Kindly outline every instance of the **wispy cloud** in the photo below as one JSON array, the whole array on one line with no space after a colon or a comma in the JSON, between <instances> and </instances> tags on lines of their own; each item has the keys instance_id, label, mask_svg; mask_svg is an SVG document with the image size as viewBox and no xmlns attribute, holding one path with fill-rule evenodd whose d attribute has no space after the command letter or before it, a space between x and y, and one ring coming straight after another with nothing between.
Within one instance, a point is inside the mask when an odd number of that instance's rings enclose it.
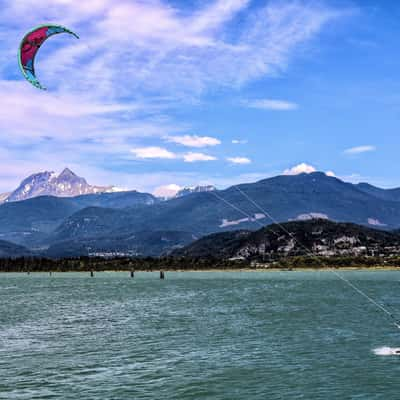
<instances>
[{"instance_id":1,"label":"wispy cloud","mask_svg":"<svg viewBox=\"0 0 400 400\"><path fill-rule=\"evenodd\" d=\"M201 153L189 152L183 156L184 161L189 163L203 161L212 161L217 160L217 158L213 156L207 154Z\"/></svg>"},{"instance_id":2,"label":"wispy cloud","mask_svg":"<svg viewBox=\"0 0 400 400\"><path fill-rule=\"evenodd\" d=\"M247 144L248 142L248 140L244 139L233 139L232 142L232 144Z\"/></svg>"},{"instance_id":3,"label":"wispy cloud","mask_svg":"<svg viewBox=\"0 0 400 400\"><path fill-rule=\"evenodd\" d=\"M376 147L372 145L361 145L363 146L358 146L346 149L345 151L344 149L344 154L353 155L376 151Z\"/></svg>"},{"instance_id":4,"label":"wispy cloud","mask_svg":"<svg viewBox=\"0 0 400 400\"><path fill-rule=\"evenodd\" d=\"M64 91L91 91L104 96L112 97L141 92L169 93L177 96L184 94L198 94L214 86L238 86L266 75L272 76L286 68L294 48L317 34L325 24L344 14L340 11L302 1L292 1L285 3L273 1L262 7L254 7L246 13L242 13L250 5L250 0L219 0L188 13L161 1L135 1L117 0L112 2L99 0L84 1L89 6L77 5L76 1L67 0L59 1L43 0L39 6L34 0L20 1L6 0L0 15L0 21L6 22L2 29L13 31L12 37L18 38L18 32L22 35L27 26L34 25L37 20L61 20L80 33L81 41L66 39L41 62L40 71L46 86ZM241 27L226 35L232 25L239 22ZM17 42L9 42L10 51L15 51ZM0 68L9 68L12 61L7 61ZM25 21L16 29L14 21ZM59 79L66 76L70 79Z\"/></svg>"},{"instance_id":5,"label":"wispy cloud","mask_svg":"<svg viewBox=\"0 0 400 400\"><path fill-rule=\"evenodd\" d=\"M191 147L200 148L210 146L215 146L221 144L221 141L217 138L205 136L189 135L184 135L182 136L170 136L166 138L167 141L182 145L187 147Z\"/></svg>"},{"instance_id":6,"label":"wispy cloud","mask_svg":"<svg viewBox=\"0 0 400 400\"><path fill-rule=\"evenodd\" d=\"M298 109L298 105L295 103L281 100L267 99L257 99L253 100L245 100L241 103L247 107L252 108L264 110L281 111L289 111Z\"/></svg>"},{"instance_id":7,"label":"wispy cloud","mask_svg":"<svg viewBox=\"0 0 400 400\"><path fill-rule=\"evenodd\" d=\"M182 129L176 125L172 126L166 118L161 119L157 116L160 112L159 108L148 106L138 101L111 101L97 98L85 93L79 94L68 93L62 95L58 93L40 91L23 82L7 81L0 81L0 112L0 130L8 133L0 138L11 143L28 140L34 142L43 137L52 138L55 142L66 141L71 143L76 140L109 139L154 136L163 136L171 129L178 131Z\"/></svg>"},{"instance_id":8,"label":"wispy cloud","mask_svg":"<svg viewBox=\"0 0 400 400\"><path fill-rule=\"evenodd\" d=\"M251 160L249 158L245 157L228 157L227 159L230 163L237 164L250 164L251 162Z\"/></svg>"}]
</instances>

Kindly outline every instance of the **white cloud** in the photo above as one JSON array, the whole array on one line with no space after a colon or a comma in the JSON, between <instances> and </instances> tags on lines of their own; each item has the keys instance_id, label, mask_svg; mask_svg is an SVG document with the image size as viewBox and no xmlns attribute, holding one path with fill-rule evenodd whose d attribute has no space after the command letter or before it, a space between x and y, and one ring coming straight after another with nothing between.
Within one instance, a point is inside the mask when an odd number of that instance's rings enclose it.
<instances>
[{"instance_id":1,"label":"white cloud","mask_svg":"<svg viewBox=\"0 0 400 400\"><path fill-rule=\"evenodd\" d=\"M228 157L227 160L232 163L235 164L250 164L251 162L251 160L249 158L245 157Z\"/></svg>"},{"instance_id":2,"label":"white cloud","mask_svg":"<svg viewBox=\"0 0 400 400\"><path fill-rule=\"evenodd\" d=\"M181 159L185 162L190 163L200 161L213 161L218 159L213 156L204 153L194 152L189 152L184 154L180 154L174 153L164 148L156 146L145 147L133 148L129 151L134 154L136 158L143 159Z\"/></svg>"},{"instance_id":3,"label":"white cloud","mask_svg":"<svg viewBox=\"0 0 400 400\"><path fill-rule=\"evenodd\" d=\"M307 174L311 173L316 172L316 168L310 165L305 163L301 163L289 169L287 169L282 173L285 175L297 175L303 173L307 173Z\"/></svg>"},{"instance_id":4,"label":"white cloud","mask_svg":"<svg viewBox=\"0 0 400 400\"><path fill-rule=\"evenodd\" d=\"M190 152L183 156L184 161L189 163L193 162L204 161L212 161L217 160L217 158L213 156L202 153L198 153Z\"/></svg>"},{"instance_id":5,"label":"white cloud","mask_svg":"<svg viewBox=\"0 0 400 400\"><path fill-rule=\"evenodd\" d=\"M169 185L164 185L156 187L153 192L154 195L158 197L162 197L167 198L174 197L179 191L183 189L184 188L176 184L167 184Z\"/></svg>"},{"instance_id":6,"label":"white cloud","mask_svg":"<svg viewBox=\"0 0 400 400\"><path fill-rule=\"evenodd\" d=\"M151 146L147 147L133 148L129 151L134 154L136 158L145 159L182 159L183 161L188 163L200 161L213 161L218 159L213 156L204 153L194 152L189 152L184 154L180 154L174 153L164 148L156 146Z\"/></svg>"},{"instance_id":7,"label":"white cloud","mask_svg":"<svg viewBox=\"0 0 400 400\"><path fill-rule=\"evenodd\" d=\"M267 99L259 99L255 100L248 100L241 102L246 106L250 108L262 109L262 110L285 111L295 110L299 107L297 104L290 102L281 100Z\"/></svg>"},{"instance_id":8,"label":"white cloud","mask_svg":"<svg viewBox=\"0 0 400 400\"><path fill-rule=\"evenodd\" d=\"M182 136L168 136L167 141L175 143L180 144L187 147L194 147L198 148L210 146L215 146L221 144L221 141L217 138L205 136L189 135L184 135Z\"/></svg>"},{"instance_id":9,"label":"white cloud","mask_svg":"<svg viewBox=\"0 0 400 400\"><path fill-rule=\"evenodd\" d=\"M317 172L317 169L313 166L306 163L301 163L289 169L284 170L283 175L296 175L304 173L309 174L315 172ZM330 177L336 177L336 174L332 171L326 171L325 174L326 175Z\"/></svg>"},{"instance_id":10,"label":"white cloud","mask_svg":"<svg viewBox=\"0 0 400 400\"><path fill-rule=\"evenodd\" d=\"M131 151L137 158L146 159L173 159L177 158L177 155L171 152L164 148L153 146L148 147L136 148L131 149Z\"/></svg>"},{"instance_id":11,"label":"white cloud","mask_svg":"<svg viewBox=\"0 0 400 400\"><path fill-rule=\"evenodd\" d=\"M244 139L233 139L232 142L232 144L247 144L248 142L248 140Z\"/></svg>"},{"instance_id":12,"label":"white cloud","mask_svg":"<svg viewBox=\"0 0 400 400\"><path fill-rule=\"evenodd\" d=\"M372 145L362 145L364 146L359 146L350 148L345 150L344 153L347 154L352 155L359 154L367 152L372 152L376 150L376 147Z\"/></svg>"}]
</instances>

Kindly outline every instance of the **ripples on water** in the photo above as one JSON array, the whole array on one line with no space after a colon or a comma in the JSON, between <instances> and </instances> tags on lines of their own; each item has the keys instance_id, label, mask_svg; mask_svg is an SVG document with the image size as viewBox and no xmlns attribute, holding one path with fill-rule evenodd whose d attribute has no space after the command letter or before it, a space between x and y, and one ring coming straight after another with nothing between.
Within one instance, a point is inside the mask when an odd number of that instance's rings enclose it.
<instances>
[{"instance_id":1,"label":"ripples on water","mask_svg":"<svg viewBox=\"0 0 400 400\"><path fill-rule=\"evenodd\" d=\"M167 273L166 281L160 281L155 274L137 273L133 281L124 273L103 273L91 278L84 274L62 274L0 275L0 399L213 399L217 400L246 399L400 399L400 357L381 357L382 347L400 347L400 330L396 330L381 313L328 272L310 273L289 272L285 273ZM343 272L367 293L393 309L400 309L400 274L396 272Z\"/></svg>"}]
</instances>

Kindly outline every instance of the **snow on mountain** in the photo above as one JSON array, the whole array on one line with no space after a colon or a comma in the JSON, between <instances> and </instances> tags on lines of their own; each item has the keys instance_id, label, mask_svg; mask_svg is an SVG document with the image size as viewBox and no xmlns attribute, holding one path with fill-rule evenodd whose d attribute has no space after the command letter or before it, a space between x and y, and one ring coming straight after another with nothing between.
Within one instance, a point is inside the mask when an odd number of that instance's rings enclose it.
<instances>
[{"instance_id":1,"label":"snow on mountain","mask_svg":"<svg viewBox=\"0 0 400 400\"><path fill-rule=\"evenodd\" d=\"M58 176L56 173L47 171L34 174L23 180L17 189L7 196L5 197L4 201L9 202L25 200L30 198L47 195L61 197L70 197L87 194L110 192L116 191L114 187L91 186L84 178L78 176L66 167Z\"/></svg>"},{"instance_id":2,"label":"snow on mountain","mask_svg":"<svg viewBox=\"0 0 400 400\"><path fill-rule=\"evenodd\" d=\"M0 194L0 204L4 203L6 200L10 195L10 193L2 193L4 194Z\"/></svg>"},{"instance_id":3,"label":"snow on mountain","mask_svg":"<svg viewBox=\"0 0 400 400\"><path fill-rule=\"evenodd\" d=\"M205 186L201 186L191 187L185 188L177 192L178 193L174 196L176 197L180 197L188 195L194 193L206 192L215 191L216 189L217 188L211 185L207 185Z\"/></svg>"}]
</instances>

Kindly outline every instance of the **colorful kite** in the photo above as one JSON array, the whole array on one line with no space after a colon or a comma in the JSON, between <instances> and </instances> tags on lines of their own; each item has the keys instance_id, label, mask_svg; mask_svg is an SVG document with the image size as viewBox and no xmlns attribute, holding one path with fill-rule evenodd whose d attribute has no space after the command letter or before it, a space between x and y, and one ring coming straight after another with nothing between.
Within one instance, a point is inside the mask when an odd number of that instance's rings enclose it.
<instances>
[{"instance_id":1,"label":"colorful kite","mask_svg":"<svg viewBox=\"0 0 400 400\"><path fill-rule=\"evenodd\" d=\"M62 33L69 33L79 39L78 35L64 27L56 25L41 25L32 30L25 35L20 45L18 57L21 70L26 79L37 88L45 90L38 80L35 74L34 62L37 53L42 44L51 36Z\"/></svg>"}]
</instances>

